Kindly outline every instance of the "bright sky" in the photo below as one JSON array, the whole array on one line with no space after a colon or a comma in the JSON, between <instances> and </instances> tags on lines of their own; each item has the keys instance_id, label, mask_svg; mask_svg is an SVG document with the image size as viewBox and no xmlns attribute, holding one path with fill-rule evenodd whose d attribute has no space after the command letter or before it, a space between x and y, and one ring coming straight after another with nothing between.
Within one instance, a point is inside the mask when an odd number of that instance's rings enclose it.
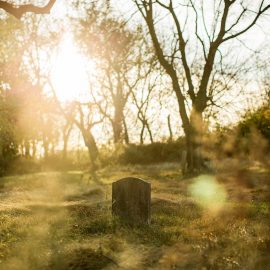
<instances>
[{"instance_id":1,"label":"bright sky","mask_svg":"<svg viewBox=\"0 0 270 270\"><path fill-rule=\"evenodd\" d=\"M72 35L65 33L63 36L59 51L55 58L55 62L51 77L52 81L57 93L58 98L62 101L70 101L75 99L83 100L85 101L89 87L89 74L91 77L91 72L95 73L95 67L93 63L87 61L85 57L78 52L74 43ZM245 36L248 46L254 48L258 47L263 41L265 37L264 32L267 29L262 21L261 27L257 27L247 33ZM135 10L131 0L112 0L111 2L114 10L123 14L129 18L131 14L133 14ZM58 18L65 18L66 14L70 12L70 8L68 8L68 0L59 0L51 13ZM222 118L224 122L228 123L233 121L232 115L226 109ZM241 110L245 104L244 103L245 95L239 98L240 101L237 109ZM131 21L132 22L140 20L140 14L136 14ZM244 50L239 42L239 53ZM169 112L164 115L164 122L166 122L166 118ZM166 32L169 28L165 28ZM173 94L171 98L175 98ZM76 12L73 9L74 15ZM77 12L80 13L81 9ZM165 25L166 23L166 17L165 20Z\"/></svg>"}]
</instances>

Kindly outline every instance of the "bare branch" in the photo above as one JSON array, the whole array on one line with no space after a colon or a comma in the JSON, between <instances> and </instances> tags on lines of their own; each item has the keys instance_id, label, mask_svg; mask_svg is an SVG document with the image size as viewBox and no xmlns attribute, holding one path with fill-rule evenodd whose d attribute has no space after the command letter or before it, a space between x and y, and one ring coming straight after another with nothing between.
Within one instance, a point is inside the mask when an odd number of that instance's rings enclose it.
<instances>
[{"instance_id":1,"label":"bare branch","mask_svg":"<svg viewBox=\"0 0 270 270\"><path fill-rule=\"evenodd\" d=\"M195 100L195 96L193 83L192 81L191 72L189 66L187 62L186 51L186 45L187 43L184 38L180 23L174 10L173 3L172 5L172 0L170 0L170 2L169 6L166 6L159 1L157 0L158 3L163 7L168 9L172 16L175 23L176 28L179 40L179 49L181 54L182 60L189 87L189 94L193 102Z\"/></svg>"},{"instance_id":2,"label":"bare branch","mask_svg":"<svg viewBox=\"0 0 270 270\"><path fill-rule=\"evenodd\" d=\"M222 42L224 42L237 37L243 34L253 27L256 23L262 14L263 14L268 10L270 9L270 4L266 6L263 9L263 5L264 1L261 1L261 3L258 11L255 17L251 23L245 28L237 33L231 35L227 37L222 39ZM240 18L238 18L239 20L232 26L234 26L239 22ZM231 27L225 32L227 32L233 27Z\"/></svg>"},{"instance_id":3,"label":"bare branch","mask_svg":"<svg viewBox=\"0 0 270 270\"><path fill-rule=\"evenodd\" d=\"M239 22L243 16L244 16L247 11L247 8L243 8L242 12L240 14L236 20L235 23L234 23L225 31L228 32L234 28Z\"/></svg>"},{"instance_id":4,"label":"bare branch","mask_svg":"<svg viewBox=\"0 0 270 270\"><path fill-rule=\"evenodd\" d=\"M201 13L203 21L203 25L207 36L210 42L211 38L207 28L205 17L204 12L204 8L203 1L201 1L201 5L202 9L201 7Z\"/></svg>"},{"instance_id":5,"label":"bare branch","mask_svg":"<svg viewBox=\"0 0 270 270\"><path fill-rule=\"evenodd\" d=\"M46 14L50 13L51 9L55 3L57 1L55 0L50 0L44 7L40 7L30 4L16 6L10 3L4 1L0 1L0 8L4 10L12 15L18 19L20 19L25 13L30 12L37 14Z\"/></svg>"},{"instance_id":6,"label":"bare branch","mask_svg":"<svg viewBox=\"0 0 270 270\"><path fill-rule=\"evenodd\" d=\"M196 36L200 42L202 46L203 50L203 52L205 60L207 59L206 52L206 50L204 42L200 36L198 32L198 13L196 9L192 0L190 0L191 5L195 13L196 17L195 28L195 32Z\"/></svg>"}]
</instances>

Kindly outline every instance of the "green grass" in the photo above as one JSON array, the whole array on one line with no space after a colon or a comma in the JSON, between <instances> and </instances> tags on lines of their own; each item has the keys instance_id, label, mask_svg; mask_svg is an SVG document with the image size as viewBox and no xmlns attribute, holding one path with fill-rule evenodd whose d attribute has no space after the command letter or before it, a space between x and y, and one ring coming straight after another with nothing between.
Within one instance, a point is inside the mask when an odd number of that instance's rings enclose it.
<instances>
[{"instance_id":1,"label":"green grass","mask_svg":"<svg viewBox=\"0 0 270 270\"><path fill-rule=\"evenodd\" d=\"M192 179L183 179L176 164L142 166L112 167L97 172L102 185L89 181L86 174L83 178L81 172L58 173L52 172L0 178L0 269L10 270L77 269L266 269L270 267L270 240L269 231L270 209L269 172L251 172L249 177L241 178L239 172L224 173L214 176L203 176ZM151 226L127 226L111 215L111 182L129 175L141 177L151 181L152 191Z\"/></svg>"}]
</instances>

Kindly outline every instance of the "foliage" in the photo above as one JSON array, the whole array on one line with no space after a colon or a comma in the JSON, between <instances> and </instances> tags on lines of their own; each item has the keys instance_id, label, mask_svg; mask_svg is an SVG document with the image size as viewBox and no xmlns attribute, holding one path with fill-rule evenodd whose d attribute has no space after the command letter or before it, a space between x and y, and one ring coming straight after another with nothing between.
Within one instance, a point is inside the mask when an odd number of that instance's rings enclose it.
<instances>
[{"instance_id":1,"label":"foliage","mask_svg":"<svg viewBox=\"0 0 270 270\"><path fill-rule=\"evenodd\" d=\"M270 106L268 105L263 105L263 106L254 111L249 111L244 115L243 120L239 123L240 135L246 137L248 137L254 129L258 131L264 138L268 140L269 146L270 144Z\"/></svg>"},{"instance_id":2,"label":"foliage","mask_svg":"<svg viewBox=\"0 0 270 270\"><path fill-rule=\"evenodd\" d=\"M2 175L6 172L9 167L11 163L15 159L17 152L17 144L14 126L16 123L16 108L14 104L10 101L6 101L3 97L0 96L0 175Z\"/></svg>"},{"instance_id":3,"label":"foliage","mask_svg":"<svg viewBox=\"0 0 270 270\"><path fill-rule=\"evenodd\" d=\"M125 164L149 164L154 163L180 161L181 159L181 153L185 148L184 141L183 137L177 141L171 142L158 142L150 144L140 145L133 144L129 145L124 148L124 152L120 155L119 159L120 163Z\"/></svg>"}]
</instances>

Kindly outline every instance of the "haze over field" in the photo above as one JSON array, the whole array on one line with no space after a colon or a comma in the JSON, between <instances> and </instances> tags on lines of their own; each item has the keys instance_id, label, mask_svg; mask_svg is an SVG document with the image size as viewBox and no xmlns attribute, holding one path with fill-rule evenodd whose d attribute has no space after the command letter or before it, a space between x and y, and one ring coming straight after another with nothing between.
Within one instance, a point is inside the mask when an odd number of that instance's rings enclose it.
<instances>
[{"instance_id":1,"label":"haze over field","mask_svg":"<svg viewBox=\"0 0 270 270\"><path fill-rule=\"evenodd\" d=\"M160 269L270 269L270 240L269 236L270 204L270 65L270 0L251 1L245 0L164 0L99 0L44 0L0 1L0 270L117 269Z\"/></svg>"}]
</instances>

